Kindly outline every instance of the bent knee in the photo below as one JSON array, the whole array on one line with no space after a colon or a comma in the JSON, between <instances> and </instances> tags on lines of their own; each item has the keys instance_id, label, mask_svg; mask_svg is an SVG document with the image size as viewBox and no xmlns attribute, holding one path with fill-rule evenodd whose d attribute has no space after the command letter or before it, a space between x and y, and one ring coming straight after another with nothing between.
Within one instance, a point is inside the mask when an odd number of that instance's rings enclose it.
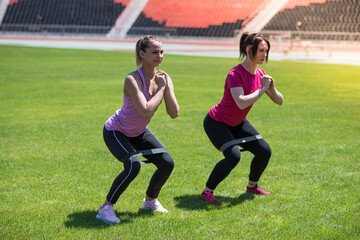
<instances>
[{"instance_id":1,"label":"bent knee","mask_svg":"<svg viewBox=\"0 0 360 240\"><path fill-rule=\"evenodd\" d=\"M238 146L236 145L232 146L234 147L230 147L223 152L225 159L228 165L233 168L237 165L240 160L241 156L240 150Z\"/></svg>"},{"instance_id":2,"label":"bent knee","mask_svg":"<svg viewBox=\"0 0 360 240\"><path fill-rule=\"evenodd\" d=\"M256 156L260 157L264 159L270 159L270 158L272 154L272 149L271 151L270 147L265 147L260 149L256 155Z\"/></svg>"},{"instance_id":3,"label":"bent knee","mask_svg":"<svg viewBox=\"0 0 360 240\"><path fill-rule=\"evenodd\" d=\"M172 172L174 168L174 162L171 156L169 155L171 154L165 154L161 160L161 164L157 167L161 170L165 171Z\"/></svg>"},{"instance_id":4,"label":"bent knee","mask_svg":"<svg viewBox=\"0 0 360 240\"><path fill-rule=\"evenodd\" d=\"M165 168L169 171L171 171L169 172L173 171L174 167L174 162L172 158L169 159L165 162L163 166L165 167L163 168Z\"/></svg>"},{"instance_id":5,"label":"bent knee","mask_svg":"<svg viewBox=\"0 0 360 240\"><path fill-rule=\"evenodd\" d=\"M133 170L131 171L138 172L141 170L141 163L137 161L135 163L134 161L132 165L134 166L132 166Z\"/></svg>"},{"instance_id":6,"label":"bent knee","mask_svg":"<svg viewBox=\"0 0 360 240\"><path fill-rule=\"evenodd\" d=\"M136 161L133 161L131 165L127 168L124 170L127 171L132 177L136 177L140 171L141 170L141 166L140 162Z\"/></svg>"}]
</instances>

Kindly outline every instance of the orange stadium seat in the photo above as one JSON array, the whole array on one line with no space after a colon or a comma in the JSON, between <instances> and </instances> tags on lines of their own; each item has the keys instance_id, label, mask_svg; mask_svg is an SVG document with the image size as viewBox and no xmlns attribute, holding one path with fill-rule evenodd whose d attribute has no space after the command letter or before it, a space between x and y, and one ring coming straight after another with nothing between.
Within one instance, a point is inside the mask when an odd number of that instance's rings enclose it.
<instances>
[{"instance_id":1,"label":"orange stadium seat","mask_svg":"<svg viewBox=\"0 0 360 240\"><path fill-rule=\"evenodd\" d=\"M129 35L141 35L150 34L172 36L210 37L234 37L242 29L242 24L256 15L259 9L267 4L268 0L153 0L149 0L127 33ZM9 0L7 8L0 26L0 31L9 32L51 32L65 34L70 33L107 34L114 25L116 21L131 0ZM307 32L308 38L348 40L347 35L353 40L359 40L360 26L360 0L288 0L284 6L265 26L262 31L274 31L297 32L297 22L301 22L301 32ZM336 33L330 38L326 38L326 32ZM317 31L317 36L310 36ZM341 36L341 32L346 34Z\"/></svg>"},{"instance_id":2,"label":"orange stadium seat","mask_svg":"<svg viewBox=\"0 0 360 240\"><path fill-rule=\"evenodd\" d=\"M237 0L215 0L211 1L207 0L195 0L187 1L169 0L165 1L161 0L149 0L143 11L144 16L160 23L165 22L165 27L176 27L199 28L206 28L212 25L221 25L224 23L232 23L238 20L243 20L262 3L265 1L263 0L255 0L251 1Z\"/></svg>"},{"instance_id":3,"label":"orange stadium seat","mask_svg":"<svg viewBox=\"0 0 360 240\"><path fill-rule=\"evenodd\" d=\"M148 34L186 36L192 36L196 37L200 36L217 37L231 37L235 36L236 32L241 29L241 25L243 21L257 10L259 6L267 2L264 0L254 0L250 1L246 0L184 0L169 0L165 1L159 0L149 0L138 18L132 27L128 32L129 35L141 35Z\"/></svg>"},{"instance_id":4,"label":"orange stadium seat","mask_svg":"<svg viewBox=\"0 0 360 240\"><path fill-rule=\"evenodd\" d=\"M325 0L288 0L288 1L280 11L285 10L283 9L288 9L295 8L297 6L308 6L312 3L324 3L327 1Z\"/></svg>"},{"instance_id":5,"label":"orange stadium seat","mask_svg":"<svg viewBox=\"0 0 360 240\"><path fill-rule=\"evenodd\" d=\"M124 5L128 5L131 1L132 0L113 0L114 3L120 3Z\"/></svg>"}]
</instances>

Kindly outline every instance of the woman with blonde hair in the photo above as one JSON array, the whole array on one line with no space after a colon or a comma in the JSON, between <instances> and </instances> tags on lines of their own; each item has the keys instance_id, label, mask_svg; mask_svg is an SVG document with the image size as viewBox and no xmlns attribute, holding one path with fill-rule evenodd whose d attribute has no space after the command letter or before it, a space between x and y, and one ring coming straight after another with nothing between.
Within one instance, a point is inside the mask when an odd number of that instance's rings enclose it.
<instances>
[{"instance_id":1,"label":"woman with blonde hair","mask_svg":"<svg viewBox=\"0 0 360 240\"><path fill-rule=\"evenodd\" d=\"M176 118L179 113L179 106L175 96L173 83L169 75L165 72L160 70L156 70L160 65L164 57L162 43L156 36L147 36L138 40L136 44L136 62L138 69L128 74L124 83L124 99L122 107L112 116L106 122L103 131L103 135L105 143L110 151L117 159L123 163L124 169L115 179L108 193L104 203L99 209L99 214L95 217L109 224L118 223L121 221L116 217L113 206L118 200L120 196L139 173L141 164L136 154L134 156L135 151L158 149L165 149L163 145L153 134L147 127L148 124L163 100L165 101L166 111L171 118ZM157 199L161 189L169 177L173 169L174 165L173 159L168 152L165 150L159 153L144 156L150 163L154 164L157 168L151 179L144 199L142 208L162 212L168 212Z\"/></svg>"}]
</instances>

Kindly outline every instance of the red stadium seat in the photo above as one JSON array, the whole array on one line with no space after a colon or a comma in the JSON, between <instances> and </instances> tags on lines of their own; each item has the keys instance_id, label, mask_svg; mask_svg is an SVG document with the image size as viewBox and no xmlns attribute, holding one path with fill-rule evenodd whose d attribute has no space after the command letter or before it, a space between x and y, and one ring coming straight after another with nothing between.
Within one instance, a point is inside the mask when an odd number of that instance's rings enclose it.
<instances>
[{"instance_id":1,"label":"red stadium seat","mask_svg":"<svg viewBox=\"0 0 360 240\"><path fill-rule=\"evenodd\" d=\"M165 1L161 0L149 0L143 11L144 16L160 23L166 22L165 27L207 28L211 25L221 25L224 23L233 23L239 20L243 20L251 14L258 6L264 2L264 0L254 0L250 1L244 0L211 0L213 1L205 0L197 0L187 1L169 0Z\"/></svg>"}]
</instances>

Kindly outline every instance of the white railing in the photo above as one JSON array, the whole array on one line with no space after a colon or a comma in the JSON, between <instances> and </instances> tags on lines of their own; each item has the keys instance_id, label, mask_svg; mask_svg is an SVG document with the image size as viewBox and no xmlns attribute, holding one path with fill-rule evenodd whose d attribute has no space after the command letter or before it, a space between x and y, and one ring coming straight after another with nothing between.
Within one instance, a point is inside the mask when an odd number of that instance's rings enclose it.
<instances>
[{"instance_id":1,"label":"white railing","mask_svg":"<svg viewBox=\"0 0 360 240\"><path fill-rule=\"evenodd\" d=\"M63 35L86 34L106 35L112 27L110 26L97 26L75 25L64 25L42 24L0 24L0 33L14 32L18 32L36 34L41 34L54 33ZM360 41L360 32L355 33L349 32L333 32L311 31L287 31L265 30L263 31L259 32L267 37L276 36L284 38L282 39L307 40L333 40L356 41ZM194 30L189 28L189 34L180 33L177 28L155 27L133 27L127 30L129 35L138 35L151 34L172 37L183 36L196 37L196 34ZM235 30L235 36L241 33L241 30ZM215 34L213 38L223 37ZM201 37L213 37L205 35ZM233 38L234 36L228 37Z\"/></svg>"},{"instance_id":2,"label":"white railing","mask_svg":"<svg viewBox=\"0 0 360 240\"><path fill-rule=\"evenodd\" d=\"M360 32L355 33L351 32L345 32L313 31L284 31L268 30L264 30L260 32L267 37L271 36L272 35L277 36L281 36L285 39L306 40L335 40L356 41L360 41Z\"/></svg>"}]
</instances>

